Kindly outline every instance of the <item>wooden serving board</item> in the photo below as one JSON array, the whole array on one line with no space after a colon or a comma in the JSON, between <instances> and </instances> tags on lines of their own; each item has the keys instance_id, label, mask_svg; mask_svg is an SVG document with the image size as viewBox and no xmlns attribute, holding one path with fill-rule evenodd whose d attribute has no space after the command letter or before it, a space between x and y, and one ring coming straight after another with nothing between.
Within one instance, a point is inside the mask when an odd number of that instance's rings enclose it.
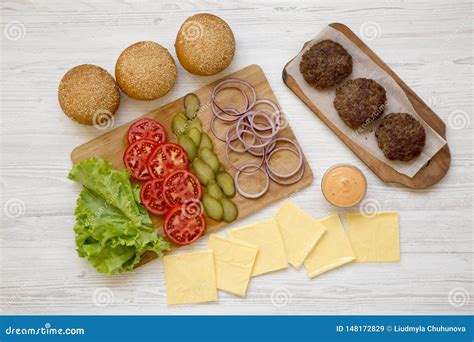
<instances>
[{"instance_id":1,"label":"wooden serving board","mask_svg":"<svg viewBox=\"0 0 474 342\"><path fill-rule=\"evenodd\" d=\"M122 158L123 153L127 146L126 133L131 122L114 129L74 149L71 154L71 160L75 164L82 160L92 157L99 157L108 160L118 169L124 169ZM239 213L238 219L245 217L280 199L287 197L293 193L311 184L313 177L311 169L305 157L304 159L305 169L302 179L293 185L284 186L271 182L267 193L258 199L248 199L237 194L233 200L238 207ZM205 86L193 92L201 99L201 109L198 114L203 124L203 131L208 133L214 143L214 148L220 160L230 174L234 176L235 170L230 165L225 154L225 144L214 137L210 129L210 122L212 115L210 108L210 96L213 88L221 79ZM250 65L228 76L245 80L255 87L257 94L257 98L265 98L279 104L261 68L257 65ZM146 117L155 119L164 125L167 130L171 141L176 141L171 129L171 121L174 114L183 110L183 98L179 98L171 103L141 116L137 119ZM262 187L262 177L257 173L251 176L243 174L241 183L246 186L246 190L255 192ZM219 96L219 103L227 103L231 104L241 101L241 95L236 91L223 91ZM247 154L239 154L233 153L231 157L236 166L249 161L256 161ZM228 223L222 222L217 222L207 218L207 233L214 232ZM291 153L281 152L274 155L275 166L286 163ZM280 132L278 136L285 137L297 142L296 138L289 126ZM155 225L162 235L162 217L151 215ZM156 258L156 253L147 253L143 256L140 265ZM217 124L217 128L222 127Z\"/></svg>"},{"instance_id":2,"label":"wooden serving board","mask_svg":"<svg viewBox=\"0 0 474 342\"><path fill-rule=\"evenodd\" d=\"M284 83L337 135L383 182L392 182L404 185L410 188L426 188L436 183L442 179L450 167L451 159L448 143L412 178L398 172L388 165L376 158L370 153L359 146L338 129L318 108L303 92L293 77L287 73L287 67L294 58L286 64L282 74ZM446 128L445 124L413 91L362 41L345 25L337 23L328 25L342 33L358 47L379 66L390 75L403 90L416 111L424 120L429 125L441 136L446 140ZM308 41L303 48L309 43Z\"/></svg>"}]
</instances>

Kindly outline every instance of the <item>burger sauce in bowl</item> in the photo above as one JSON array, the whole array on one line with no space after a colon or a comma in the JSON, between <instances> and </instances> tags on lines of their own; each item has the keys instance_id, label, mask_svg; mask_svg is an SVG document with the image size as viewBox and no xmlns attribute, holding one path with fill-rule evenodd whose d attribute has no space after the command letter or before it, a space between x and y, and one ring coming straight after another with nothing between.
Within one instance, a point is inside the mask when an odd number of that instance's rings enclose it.
<instances>
[{"instance_id":1,"label":"burger sauce in bowl","mask_svg":"<svg viewBox=\"0 0 474 342\"><path fill-rule=\"evenodd\" d=\"M327 170L323 177L321 185L322 191L324 196L328 202L338 207L344 208L351 207L357 204L362 200L366 193L367 187L366 179L361 170L354 166L349 164L337 164Z\"/></svg>"}]
</instances>

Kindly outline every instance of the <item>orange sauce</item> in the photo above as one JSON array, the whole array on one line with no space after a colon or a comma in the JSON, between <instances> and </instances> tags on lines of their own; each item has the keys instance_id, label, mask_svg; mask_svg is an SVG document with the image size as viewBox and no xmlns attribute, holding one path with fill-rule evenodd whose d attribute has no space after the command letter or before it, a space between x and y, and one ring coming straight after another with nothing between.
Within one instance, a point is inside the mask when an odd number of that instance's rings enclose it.
<instances>
[{"instance_id":1,"label":"orange sauce","mask_svg":"<svg viewBox=\"0 0 474 342\"><path fill-rule=\"evenodd\" d=\"M340 164L332 167L327 171L323 177L321 186L325 198L332 204L339 207L350 207L359 203L365 195L367 189L367 185L365 177L359 169L351 165L345 164Z\"/></svg>"}]
</instances>

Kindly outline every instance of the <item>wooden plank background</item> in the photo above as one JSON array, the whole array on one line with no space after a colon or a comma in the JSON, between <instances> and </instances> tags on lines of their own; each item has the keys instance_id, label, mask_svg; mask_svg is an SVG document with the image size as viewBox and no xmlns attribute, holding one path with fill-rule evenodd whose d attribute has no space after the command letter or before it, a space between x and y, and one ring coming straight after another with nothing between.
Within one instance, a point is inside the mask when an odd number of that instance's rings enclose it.
<instances>
[{"instance_id":1,"label":"wooden plank background","mask_svg":"<svg viewBox=\"0 0 474 342\"><path fill-rule=\"evenodd\" d=\"M473 1L424 0L410 1L391 0L373 1L196 1L171 2L153 1L84 1L78 2L17 0L0 3L1 87L0 185L1 189L0 270L0 313L15 314L469 314L474 309L473 272L473 135ZM217 303L166 307L161 261L154 261L128 274L111 277L100 275L83 259L78 258L74 249L73 212L80 187L65 178L71 166L69 155L72 148L100 134L95 128L78 126L62 114L57 104L56 93L59 80L70 67L84 63L98 64L112 72L117 57L124 48L139 40L154 40L168 48L172 54L175 35L185 17L198 12L212 12L224 18L234 30L237 42L236 56L226 74L250 64L261 64L281 106L291 116L291 125L315 174L313 185L293 196L294 201L317 218L334 211L320 193L321 174L334 163L351 162L365 171L369 185L367 197L376 208L400 211L402 262L393 264L352 264L308 280L304 271L286 270L252 279L247 296L243 299L221 292ZM281 71L286 62L325 26L332 22L340 22L350 26L447 124L447 135L453 159L450 171L440 183L429 189L418 191L384 184L307 108L281 81ZM222 76L202 77L191 75L178 66L178 81L172 92L160 100L149 102L134 101L123 96L114 125L120 125ZM270 217L279 203L243 220L242 224ZM182 250L198 250L206 246L206 239Z\"/></svg>"}]
</instances>

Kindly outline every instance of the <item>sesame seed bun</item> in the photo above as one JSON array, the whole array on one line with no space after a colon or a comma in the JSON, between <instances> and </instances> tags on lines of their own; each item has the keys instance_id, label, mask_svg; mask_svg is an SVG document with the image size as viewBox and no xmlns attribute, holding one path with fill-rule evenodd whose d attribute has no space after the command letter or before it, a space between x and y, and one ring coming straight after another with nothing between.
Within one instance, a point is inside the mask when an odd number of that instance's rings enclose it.
<instances>
[{"instance_id":1,"label":"sesame seed bun","mask_svg":"<svg viewBox=\"0 0 474 342\"><path fill-rule=\"evenodd\" d=\"M61 108L66 115L74 121L86 125L93 125L95 120L102 120L104 116L112 117L118 108L120 101L120 94L118 86L112 76L105 70L98 66L87 64L83 64L75 67L69 70L63 77L59 85L58 92L58 98Z\"/></svg>"},{"instance_id":2,"label":"sesame seed bun","mask_svg":"<svg viewBox=\"0 0 474 342\"><path fill-rule=\"evenodd\" d=\"M166 48L154 42L148 41L143 41L134 44L126 48L121 54L116 62L115 71L115 75L118 83L123 92L133 99L142 100L155 100L167 94L174 85L176 81L177 72L175 63L172 57Z\"/></svg>"},{"instance_id":3,"label":"sesame seed bun","mask_svg":"<svg viewBox=\"0 0 474 342\"><path fill-rule=\"evenodd\" d=\"M182 25L177 35L175 45L176 53L181 64L187 71L194 74L207 76L216 74L228 67L232 60L235 52L235 40L231 29L225 21L218 17L211 14L203 13L189 17Z\"/></svg>"}]
</instances>

